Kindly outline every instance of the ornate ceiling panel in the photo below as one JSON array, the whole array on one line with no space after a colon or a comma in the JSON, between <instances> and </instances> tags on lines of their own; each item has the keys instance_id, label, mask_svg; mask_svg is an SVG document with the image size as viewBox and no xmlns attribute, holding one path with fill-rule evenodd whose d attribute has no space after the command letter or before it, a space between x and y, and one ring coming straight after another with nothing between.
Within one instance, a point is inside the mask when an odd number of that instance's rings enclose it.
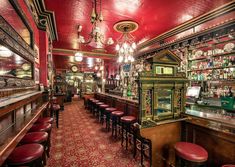
<instances>
[{"instance_id":1,"label":"ornate ceiling panel","mask_svg":"<svg viewBox=\"0 0 235 167\"><path fill-rule=\"evenodd\" d=\"M158 0L153 1L147 0L102 0L102 12L104 19L101 27L104 32L105 38L112 37L116 41L122 35L113 29L113 25L120 20L133 20L139 23L139 29L132 34L135 37L137 44L153 38L185 22L196 17L214 9L222 5L231 1L231 0L182 0L172 1L174 0L166 0L162 1ZM54 48L70 49L74 50L78 49L77 32L77 27L79 24L83 26L82 35L87 39L91 29L90 16L92 8L92 0L71 0L67 1L61 0L53 1L49 0L45 0L45 6L47 10L54 11L58 33L58 41L54 41ZM114 45L105 47L108 53L115 53ZM81 49L87 51L92 51L94 48L88 45L86 46L82 46Z\"/></svg>"}]
</instances>

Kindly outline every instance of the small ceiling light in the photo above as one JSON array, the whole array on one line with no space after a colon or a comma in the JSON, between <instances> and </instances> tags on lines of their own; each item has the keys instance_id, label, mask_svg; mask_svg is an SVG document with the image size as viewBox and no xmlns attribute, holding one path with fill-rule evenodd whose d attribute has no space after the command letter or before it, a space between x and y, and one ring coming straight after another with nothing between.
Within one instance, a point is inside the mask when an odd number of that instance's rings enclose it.
<instances>
[{"instance_id":1,"label":"small ceiling light","mask_svg":"<svg viewBox=\"0 0 235 167\"><path fill-rule=\"evenodd\" d=\"M77 54L76 52L74 57L75 61L80 62L83 60L83 54L81 52L77 52Z\"/></svg>"}]
</instances>

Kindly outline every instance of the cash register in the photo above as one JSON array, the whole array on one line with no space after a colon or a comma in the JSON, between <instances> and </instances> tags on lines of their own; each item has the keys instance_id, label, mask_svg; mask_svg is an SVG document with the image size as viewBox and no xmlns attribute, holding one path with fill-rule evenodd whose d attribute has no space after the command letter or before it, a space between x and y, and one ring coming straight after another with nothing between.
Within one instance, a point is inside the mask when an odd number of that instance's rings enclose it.
<instances>
[{"instance_id":1,"label":"cash register","mask_svg":"<svg viewBox=\"0 0 235 167\"><path fill-rule=\"evenodd\" d=\"M198 100L200 96L201 88L200 86L190 86L192 87L188 87L186 93L186 103L189 104L195 104Z\"/></svg>"}]
</instances>

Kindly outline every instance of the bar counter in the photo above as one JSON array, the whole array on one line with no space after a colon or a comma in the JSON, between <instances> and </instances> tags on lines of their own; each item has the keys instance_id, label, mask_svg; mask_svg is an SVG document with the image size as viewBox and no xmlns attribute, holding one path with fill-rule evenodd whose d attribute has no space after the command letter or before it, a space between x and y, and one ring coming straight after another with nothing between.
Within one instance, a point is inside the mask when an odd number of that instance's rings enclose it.
<instances>
[{"instance_id":1,"label":"bar counter","mask_svg":"<svg viewBox=\"0 0 235 167\"><path fill-rule=\"evenodd\" d=\"M21 94L14 95L5 99L1 99L0 106L1 106L0 111L0 166L2 165L12 151L17 145L23 137L32 126L37 119L41 116L48 106L48 102L42 102L42 92L40 91L33 91L29 92L25 92Z\"/></svg>"},{"instance_id":2,"label":"bar counter","mask_svg":"<svg viewBox=\"0 0 235 167\"><path fill-rule=\"evenodd\" d=\"M161 166L169 166L174 163L175 159L174 147L174 143L181 141L186 141L198 144L204 147L208 152L209 156L207 166L221 167L224 164L234 163L235 157L235 119L234 114L225 112L224 110L207 107L194 106L190 108L186 108L186 110L179 118L156 121L151 120L142 122L141 128L142 127L140 131L142 136L151 140L152 144L152 163L154 167ZM95 97L119 109L122 108L128 115L130 112L138 118L139 124L141 121L139 115L139 104L137 100L133 100L115 95L104 93L97 93ZM130 108L130 106L134 107L134 110Z\"/></svg>"},{"instance_id":3,"label":"bar counter","mask_svg":"<svg viewBox=\"0 0 235 167\"><path fill-rule=\"evenodd\" d=\"M121 111L122 111L126 114L124 115L131 115L136 117L137 121L139 121L139 104L137 100L133 100L129 98L125 97L123 97L106 93L96 93L95 96L96 98L100 99L100 100L105 102L109 105L114 107Z\"/></svg>"},{"instance_id":4,"label":"bar counter","mask_svg":"<svg viewBox=\"0 0 235 167\"><path fill-rule=\"evenodd\" d=\"M203 107L199 105L195 105L190 108L186 109L185 113L181 114L188 118L182 125L183 131L183 135L182 133L183 140L191 142L196 143L202 146L208 151L209 157L207 162L208 166L220 167L224 164L235 164L235 121L234 112L227 112L224 110L217 108Z\"/></svg>"}]
</instances>

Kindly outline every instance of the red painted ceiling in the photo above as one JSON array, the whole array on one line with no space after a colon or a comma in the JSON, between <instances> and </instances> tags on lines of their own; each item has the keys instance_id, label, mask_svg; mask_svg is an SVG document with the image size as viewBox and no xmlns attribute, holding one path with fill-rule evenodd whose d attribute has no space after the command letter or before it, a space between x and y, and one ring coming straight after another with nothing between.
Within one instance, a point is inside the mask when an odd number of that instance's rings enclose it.
<instances>
[{"instance_id":1,"label":"red painted ceiling","mask_svg":"<svg viewBox=\"0 0 235 167\"><path fill-rule=\"evenodd\" d=\"M196 17L216 8L232 0L163 0L165 1L157 0L101 0L102 6L102 12L104 19L102 26L105 33L105 38L112 37L116 41L121 35L113 30L113 25L120 20L131 20L136 21L139 25L139 29L132 34L135 38L136 42L139 43L152 38L185 22L186 21ZM77 27L79 24L83 26L82 34L87 39L91 29L90 16L92 8L92 0L68 0L70 1L60 0L55 1L49 0L45 0L46 9L56 12L55 13L56 22L58 34L58 40L53 43L53 48L74 49L78 49L77 34ZM114 45L105 47L106 50L110 53L115 53ZM92 51L93 47L88 46L82 46L81 50Z\"/></svg>"}]
</instances>

